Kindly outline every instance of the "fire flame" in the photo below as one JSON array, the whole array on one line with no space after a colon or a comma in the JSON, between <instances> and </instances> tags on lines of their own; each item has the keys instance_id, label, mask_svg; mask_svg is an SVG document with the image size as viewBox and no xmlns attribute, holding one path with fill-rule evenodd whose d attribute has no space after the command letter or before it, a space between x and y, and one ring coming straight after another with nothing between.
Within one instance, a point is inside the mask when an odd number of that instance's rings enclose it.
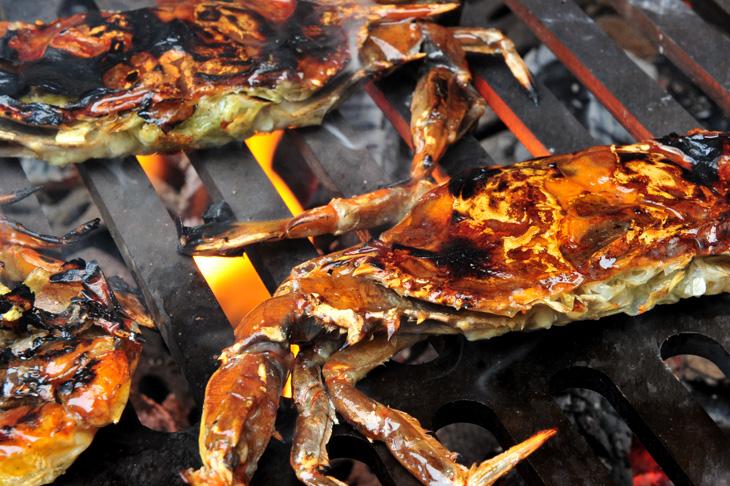
<instances>
[{"instance_id":1,"label":"fire flame","mask_svg":"<svg viewBox=\"0 0 730 486\"><path fill-rule=\"evenodd\" d=\"M246 255L239 257L230 258L216 257L194 257L194 261L210 287L226 316L232 324L238 323L251 309L270 296L268 291ZM157 190L169 172L165 157L160 155L138 156L138 161L152 184Z\"/></svg>"},{"instance_id":2,"label":"fire flame","mask_svg":"<svg viewBox=\"0 0 730 486\"><path fill-rule=\"evenodd\" d=\"M207 282L229 321L235 325L252 309L268 298L270 294L247 256L237 257L194 257L195 263ZM249 149L281 197L292 215L297 215L303 211L301 204L285 182L274 170L273 163L276 149L283 135L283 130L254 136L245 141ZM138 156L138 161L156 190L168 174L167 164L164 156L154 155L150 156ZM291 385L289 379L283 395L291 398ZM298 348L292 345L292 350L296 355Z\"/></svg>"},{"instance_id":3,"label":"fire flame","mask_svg":"<svg viewBox=\"0 0 730 486\"><path fill-rule=\"evenodd\" d=\"M303 212L303 208L299 201L285 182L274 170L273 165L276 149L283 136L284 132L281 130L273 132L257 134L247 139L245 143L283 200L290 212L295 216Z\"/></svg>"}]
</instances>

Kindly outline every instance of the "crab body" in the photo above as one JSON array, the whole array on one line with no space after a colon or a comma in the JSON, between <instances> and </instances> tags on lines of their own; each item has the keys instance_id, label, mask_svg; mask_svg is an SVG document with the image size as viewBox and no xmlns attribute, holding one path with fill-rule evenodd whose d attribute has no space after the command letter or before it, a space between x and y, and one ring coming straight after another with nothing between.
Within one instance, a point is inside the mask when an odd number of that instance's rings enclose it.
<instances>
[{"instance_id":1,"label":"crab body","mask_svg":"<svg viewBox=\"0 0 730 486\"><path fill-rule=\"evenodd\" d=\"M98 429L119 420L126 404L133 374L141 352L140 336L137 321L148 324L148 319L138 312L141 307L131 295L114 294L97 265L80 261L64 262L38 252L37 248L46 248L63 244L66 240L35 234L16 224L0 218L0 484L9 486L47 484L63 473L89 445ZM7 199L0 196L0 205Z\"/></svg>"},{"instance_id":2,"label":"crab body","mask_svg":"<svg viewBox=\"0 0 730 486\"><path fill-rule=\"evenodd\" d=\"M181 2L163 0L158 7L121 12L87 12L45 24L0 22L0 118L0 136L5 154L27 154L59 164L96 158L200 148L239 141L255 132L319 123L332 106L359 80L424 57L434 38L439 49L445 29L422 19L453 9L459 4L382 5L370 0L278 0L271 2L251 0L186 0ZM465 87L470 81L462 49L450 40L437 64L448 67ZM530 78L512 48L507 56ZM497 52L502 37L495 32L493 52ZM466 34L465 44L480 43L476 37Z\"/></svg>"},{"instance_id":3,"label":"crab body","mask_svg":"<svg viewBox=\"0 0 730 486\"><path fill-rule=\"evenodd\" d=\"M272 299L251 312L236 328L237 342L223 353L221 369L210 380L201 433L201 448L205 469L188 476L193 482L226 484L249 480L272 428L280 386L293 365L294 394L300 415L292 451L292 464L300 480L312 485L339 484L326 474L327 456L324 446L334 419L333 408L370 439L383 441L404 467L425 484L491 484L554 433L546 431L471 470L454 463L453 455L426 433L412 417L374 402L354 387L357 381L396 352L429 334L461 334L471 339L484 339L516 330L537 329L619 313L639 314L661 304L695 296L730 291L730 204L727 197L730 172L730 135L699 130L682 137L675 135L631 145L596 147L573 154L552 156L505 167L474 169L420 193L413 202L395 197L390 201L405 214L399 223L375 240L338 253L323 256L298 266ZM288 347L292 341L305 349L292 365ZM262 241L265 226L240 226Z\"/></svg>"}]
</instances>

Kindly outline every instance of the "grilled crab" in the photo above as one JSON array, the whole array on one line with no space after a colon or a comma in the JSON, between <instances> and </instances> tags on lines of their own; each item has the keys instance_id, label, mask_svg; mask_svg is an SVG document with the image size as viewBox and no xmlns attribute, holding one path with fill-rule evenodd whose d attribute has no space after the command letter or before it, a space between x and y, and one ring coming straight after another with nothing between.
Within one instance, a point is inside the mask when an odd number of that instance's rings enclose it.
<instances>
[{"instance_id":1,"label":"grilled crab","mask_svg":"<svg viewBox=\"0 0 730 486\"><path fill-rule=\"evenodd\" d=\"M89 445L98 429L119 420L127 401L131 381L141 350L137 322L149 324L139 305L130 294L113 294L97 265L78 260L67 263L39 253L35 249L58 246L80 235L72 234L60 239L36 234L18 225L0 218L0 484L9 486L47 484L64 472ZM17 199L16 195L0 197L0 204Z\"/></svg>"},{"instance_id":2,"label":"grilled crab","mask_svg":"<svg viewBox=\"0 0 730 486\"><path fill-rule=\"evenodd\" d=\"M483 112L485 105L472 86L465 53L501 55L520 83L533 94L529 72L509 39L495 29L441 27L430 19L460 6L456 3L382 4L372 0L160 0L160 6L124 12L88 12L46 23L0 22L0 146L2 155L29 155L58 164L101 158L206 147L243 139L251 134L280 128L317 124L354 84L365 78L381 75L403 64L423 60L424 72L414 94L412 127L415 150L412 172L415 178L428 177L448 145L470 128Z\"/></svg>"},{"instance_id":3,"label":"grilled crab","mask_svg":"<svg viewBox=\"0 0 730 486\"><path fill-rule=\"evenodd\" d=\"M371 400L355 387L358 380L402 349L431 334L463 334L469 339L486 339L512 331L533 330L620 313L635 315L683 298L730 291L730 134L697 130L685 136L674 135L626 146L600 146L572 154L541 158L506 167L473 169L437 186L424 182L415 201L392 196L393 213L406 213L398 224L375 240L300 264L272 297L250 313L235 327L236 343L222 353L220 367L208 383L200 439L204 468L187 476L191 482L202 484L247 484L271 436L281 389L290 370L299 413L290 461L300 480L309 485L342 484L326 475L327 457L326 447L336 411L369 439L385 442L395 458L424 484L489 485L552 435L552 431L541 432L494 459L469 469L455 463L453 455L423 430L414 418ZM245 223L236 227L237 243L258 241L286 237L286 222ZM205 251L230 252L234 247L209 241ZM292 342L304 347L294 360L288 348ZM355 226L362 229L374 222L365 218ZM392 187L378 197L377 206L385 197Z\"/></svg>"}]
</instances>

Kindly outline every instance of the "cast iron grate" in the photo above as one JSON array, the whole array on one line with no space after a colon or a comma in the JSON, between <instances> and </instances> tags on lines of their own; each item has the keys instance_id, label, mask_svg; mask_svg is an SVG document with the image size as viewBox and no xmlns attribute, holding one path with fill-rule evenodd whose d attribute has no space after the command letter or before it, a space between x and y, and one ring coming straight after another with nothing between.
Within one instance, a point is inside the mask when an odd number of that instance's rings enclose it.
<instances>
[{"instance_id":1,"label":"cast iron grate","mask_svg":"<svg viewBox=\"0 0 730 486\"><path fill-rule=\"evenodd\" d=\"M533 334L507 336L478 344L455 338L445 339L437 360L417 366L392 364L373 373L362 385L374 398L413 414L432 431L454 422L471 422L491 430L503 447L539 429L556 426L561 433L519 469L529 484L610 484L609 475L580 434L563 415L551 394L573 386L594 389L609 399L675 484L730 485L730 441L663 364L662 358L687 353L711 358L730 377L730 295L693 300L659 309L639 318L620 317ZM78 169L162 332L163 338L199 401L218 352L232 340L229 323L191 260L176 254L176 226L134 158L84 164ZM506 4L595 96L634 137L640 138L693 128L700 124L628 58L573 0L506 0ZM169 484L179 481L177 471L197 463L195 430L167 435L142 428L133 413L127 413L120 425L102 430L91 448L57 484ZM662 0L660 9L639 0L610 0L615 9L649 33L675 63L726 112L730 114L730 73L727 60L730 40L708 25L680 0ZM534 155L579 149L594 144L592 137L548 90L538 84L540 105L533 104L499 61L472 60L479 90L508 127ZM265 219L287 216L285 205L242 143L188 155L212 196L229 204L237 219ZM389 183L365 151L345 148L330 130L311 128L295 132L296 146L314 173L321 176L332 193L347 195L364 192ZM370 464L383 484L416 484L380 445L372 445L344 426L338 428L331 443L332 457L350 457ZM315 254L308 241L292 241L250 248L246 251L267 286L273 290L295 264ZM407 101L415 82L406 72L365 87L404 139L408 140ZM254 484L297 484L287 464L293 414L285 402L277 426L286 442L273 441L259 468ZM2 1L6 13L32 19L96 6L93 1L46 0L35 2ZM492 162L476 139L468 136L448 153L445 164L449 172ZM17 161L1 160L0 192L29 185ZM36 200L25 203L25 217L37 229L48 229ZM120 8L154 2L98 0L99 6ZM465 25L476 17L468 13L480 7L480 0L466 3L461 15ZM345 135L353 132L336 113L329 120ZM712 11L728 13L726 0L706 1Z\"/></svg>"}]
</instances>

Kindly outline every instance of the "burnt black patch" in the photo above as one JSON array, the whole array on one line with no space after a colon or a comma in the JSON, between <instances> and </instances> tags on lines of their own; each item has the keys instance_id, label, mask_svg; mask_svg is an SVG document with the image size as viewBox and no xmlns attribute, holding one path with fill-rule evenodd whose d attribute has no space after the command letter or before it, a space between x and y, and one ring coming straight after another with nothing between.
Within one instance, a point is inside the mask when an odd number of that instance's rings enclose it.
<instances>
[{"instance_id":1,"label":"burnt black patch","mask_svg":"<svg viewBox=\"0 0 730 486\"><path fill-rule=\"evenodd\" d=\"M96 372L94 368L99 362L97 359L92 359L82 367L76 371L73 377L69 380L65 382L59 387L59 391L63 394L70 394L75 390L86 386L92 382L96 377Z\"/></svg>"},{"instance_id":2,"label":"burnt black patch","mask_svg":"<svg viewBox=\"0 0 730 486\"><path fill-rule=\"evenodd\" d=\"M39 412L37 410L33 410L20 417L17 421L18 424L27 424L32 427L34 424L38 423L41 417Z\"/></svg>"},{"instance_id":3,"label":"burnt black patch","mask_svg":"<svg viewBox=\"0 0 730 486\"><path fill-rule=\"evenodd\" d=\"M8 111L0 114L33 126L57 127L75 111L83 111L102 96L114 93L104 85L104 75L116 65L127 64L134 55L144 52L158 58L168 51L174 50L188 53L197 63L204 63L214 57L228 68L221 75L196 73L198 77L214 83L241 78L241 82L254 86L274 87L297 69L303 59L310 56L324 60L330 59L348 45L347 31L338 25L326 25L322 24L323 7L316 2L300 1L290 19L280 24L270 22L252 10L240 9L241 14L255 23L259 34L267 39L261 53L254 59L244 59L230 42L218 42L208 28L221 18L222 12L215 8L208 8L200 12L200 22L207 22L205 26L177 19L168 22L162 21L156 8L145 8L124 12L124 22L112 17L106 18L96 11L88 11L83 22L92 28L99 27L131 34L132 42L129 47L118 41L112 42L108 51L91 58L80 57L61 49L49 47L38 60L21 62L18 53L10 44L17 34L10 29L0 40L0 105L10 106L15 117ZM17 100L33 90L63 95L75 100L72 105L62 108L43 103L23 104ZM140 78L133 76L127 81L138 84ZM235 15L227 15L231 22L238 20Z\"/></svg>"},{"instance_id":4,"label":"burnt black patch","mask_svg":"<svg viewBox=\"0 0 730 486\"><path fill-rule=\"evenodd\" d=\"M449 190L452 195L464 199L468 199L472 197L484 186L488 179L501 172L501 169L495 168L474 168L463 172L452 178L449 184Z\"/></svg>"},{"instance_id":5,"label":"burnt black patch","mask_svg":"<svg viewBox=\"0 0 730 486\"><path fill-rule=\"evenodd\" d=\"M29 311L34 306L34 295L30 289L25 285L21 284L9 293L2 296L0 296L0 313L4 313L9 311L15 306L23 312Z\"/></svg>"},{"instance_id":6,"label":"burnt black patch","mask_svg":"<svg viewBox=\"0 0 730 486\"><path fill-rule=\"evenodd\" d=\"M685 178L689 181L707 186L711 186L717 182L719 178L718 166L719 160L723 153L723 147L728 145L728 135L713 135L697 134L689 136L682 136L673 133L665 137L658 139L658 143L675 148L683 152L692 164L692 168L685 171Z\"/></svg>"},{"instance_id":7,"label":"burnt black patch","mask_svg":"<svg viewBox=\"0 0 730 486\"><path fill-rule=\"evenodd\" d=\"M394 249L406 250L414 257L431 260L439 267L446 269L451 276L458 278L472 277L479 278L487 278L495 276L497 272L490 266L491 260L491 255L488 248L482 248L477 246L470 240L462 238L453 238L439 252L433 252L394 244Z\"/></svg>"},{"instance_id":8,"label":"burnt black patch","mask_svg":"<svg viewBox=\"0 0 730 486\"><path fill-rule=\"evenodd\" d=\"M617 154L618 158L621 165L624 165L630 162L637 161L646 161L650 160L649 154L640 152L625 152L618 149Z\"/></svg>"},{"instance_id":9,"label":"burnt black patch","mask_svg":"<svg viewBox=\"0 0 730 486\"><path fill-rule=\"evenodd\" d=\"M59 126L63 121L63 114L61 110L44 103L23 103L9 96L0 94L0 110L5 117L12 118L14 113L20 114L18 116L31 125L44 126Z\"/></svg>"}]
</instances>

